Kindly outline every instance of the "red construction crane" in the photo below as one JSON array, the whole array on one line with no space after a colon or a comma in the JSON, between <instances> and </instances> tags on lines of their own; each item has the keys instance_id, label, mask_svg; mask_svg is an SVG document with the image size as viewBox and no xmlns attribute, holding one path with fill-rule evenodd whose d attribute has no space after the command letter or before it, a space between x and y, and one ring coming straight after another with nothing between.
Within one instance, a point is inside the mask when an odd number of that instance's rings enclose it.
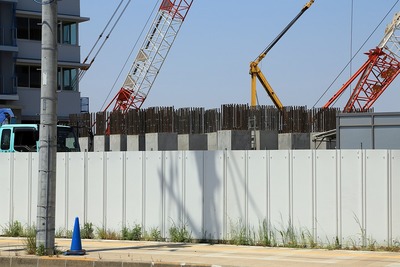
<instances>
[{"instance_id":1,"label":"red construction crane","mask_svg":"<svg viewBox=\"0 0 400 267\"><path fill-rule=\"evenodd\" d=\"M106 107L104 111L108 110L112 105L114 111L118 111L125 113L132 109L140 109L146 99L159 72L182 25L194 0L163 0L160 6L157 14L142 45L120 90ZM107 123L107 133L109 130L109 117Z\"/></svg>"},{"instance_id":2,"label":"red construction crane","mask_svg":"<svg viewBox=\"0 0 400 267\"><path fill-rule=\"evenodd\" d=\"M357 78L357 82L351 95L346 105L343 110L344 112L365 111L371 108L374 103L396 77L400 71L400 37L395 34L400 27L400 13L397 13L390 24L386 28L384 37L378 46L367 53L368 59L362 66L337 92L322 108L329 108Z\"/></svg>"}]
</instances>

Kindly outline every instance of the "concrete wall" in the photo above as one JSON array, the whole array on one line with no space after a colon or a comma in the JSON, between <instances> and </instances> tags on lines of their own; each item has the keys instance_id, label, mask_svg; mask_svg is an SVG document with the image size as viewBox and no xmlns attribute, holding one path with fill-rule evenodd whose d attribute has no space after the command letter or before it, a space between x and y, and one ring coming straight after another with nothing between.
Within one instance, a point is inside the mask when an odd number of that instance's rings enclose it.
<instances>
[{"instance_id":1,"label":"concrete wall","mask_svg":"<svg viewBox=\"0 0 400 267\"><path fill-rule=\"evenodd\" d=\"M251 149L251 131L247 131L243 130L242 131L234 130L221 130L223 131L218 131L218 150L247 150Z\"/></svg>"},{"instance_id":2,"label":"concrete wall","mask_svg":"<svg viewBox=\"0 0 400 267\"><path fill-rule=\"evenodd\" d=\"M168 230L175 223L185 223L192 232L193 238L229 239L233 227L240 222L256 232L263 219L270 224L279 241L279 233L292 224L298 234L308 232L320 243L334 243L337 238L344 245L361 244L391 245L400 240L400 184L400 150L274 150L270 151L172 151L59 153L57 160L57 186L56 229L73 229L74 217L79 216L82 222L90 222L97 226L119 231L125 225L141 224L143 229L158 228L164 237L168 237ZM25 225L34 225L36 218L38 167L38 153L5 153L0 155L0 205L0 227L16 220Z\"/></svg>"},{"instance_id":3,"label":"concrete wall","mask_svg":"<svg viewBox=\"0 0 400 267\"><path fill-rule=\"evenodd\" d=\"M212 133L207 133L207 150L218 150L218 133L216 132L210 132Z\"/></svg>"},{"instance_id":4,"label":"concrete wall","mask_svg":"<svg viewBox=\"0 0 400 267\"><path fill-rule=\"evenodd\" d=\"M109 136L110 140L110 151L126 151L127 149L127 136L125 135L114 134Z\"/></svg>"},{"instance_id":5,"label":"concrete wall","mask_svg":"<svg viewBox=\"0 0 400 267\"><path fill-rule=\"evenodd\" d=\"M177 150L178 148L178 137L177 133L146 133L145 136L145 150L148 151L166 151Z\"/></svg>"},{"instance_id":6,"label":"concrete wall","mask_svg":"<svg viewBox=\"0 0 400 267\"><path fill-rule=\"evenodd\" d=\"M276 131L255 131L255 148L258 150L277 150L278 148L278 132Z\"/></svg>"},{"instance_id":7,"label":"concrete wall","mask_svg":"<svg viewBox=\"0 0 400 267\"><path fill-rule=\"evenodd\" d=\"M93 151L95 152L99 152L110 151L110 136L96 135L93 138Z\"/></svg>"},{"instance_id":8,"label":"concrete wall","mask_svg":"<svg viewBox=\"0 0 400 267\"><path fill-rule=\"evenodd\" d=\"M290 149L310 149L310 134L308 133L283 133L278 135L278 148L279 150Z\"/></svg>"},{"instance_id":9,"label":"concrete wall","mask_svg":"<svg viewBox=\"0 0 400 267\"><path fill-rule=\"evenodd\" d=\"M178 150L207 150L208 148L208 138L207 134L179 134L178 137Z\"/></svg>"},{"instance_id":10,"label":"concrete wall","mask_svg":"<svg viewBox=\"0 0 400 267\"><path fill-rule=\"evenodd\" d=\"M127 138L127 151L145 151L145 136L143 135L128 135Z\"/></svg>"}]
</instances>

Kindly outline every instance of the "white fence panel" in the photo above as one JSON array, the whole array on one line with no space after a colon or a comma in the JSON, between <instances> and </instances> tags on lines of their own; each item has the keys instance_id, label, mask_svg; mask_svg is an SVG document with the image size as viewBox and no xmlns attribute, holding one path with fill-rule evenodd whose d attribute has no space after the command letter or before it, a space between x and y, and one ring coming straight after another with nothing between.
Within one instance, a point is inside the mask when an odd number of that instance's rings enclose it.
<instances>
[{"instance_id":1,"label":"white fence panel","mask_svg":"<svg viewBox=\"0 0 400 267\"><path fill-rule=\"evenodd\" d=\"M390 163L390 172L391 182L389 186L390 198L389 197L390 203L390 211L391 211L390 215L391 219L389 223L391 227L389 229L390 242L394 245L395 244L400 244L400 193L399 195L400 189L400 150L393 150L389 152L391 156Z\"/></svg>"},{"instance_id":2,"label":"white fence panel","mask_svg":"<svg viewBox=\"0 0 400 267\"><path fill-rule=\"evenodd\" d=\"M247 215L246 208L247 196L246 189L247 191L246 162L246 151L226 151L226 160L227 164L226 171L226 210L227 224L228 238L231 231L240 227L246 226L247 221L246 219Z\"/></svg>"},{"instance_id":3,"label":"white fence panel","mask_svg":"<svg viewBox=\"0 0 400 267\"><path fill-rule=\"evenodd\" d=\"M225 166L224 151L205 151L204 154L204 226L204 235L206 239L211 239L222 240L224 237L224 219L226 214L224 214L224 172Z\"/></svg>"},{"instance_id":4,"label":"white fence panel","mask_svg":"<svg viewBox=\"0 0 400 267\"><path fill-rule=\"evenodd\" d=\"M69 229L73 229L75 218L78 217L83 219L85 211L85 205L87 190L85 180L85 153L68 153L67 164L68 168L67 177L67 194L68 208L66 216L66 224ZM82 220L82 228L84 222Z\"/></svg>"},{"instance_id":5,"label":"white fence panel","mask_svg":"<svg viewBox=\"0 0 400 267\"><path fill-rule=\"evenodd\" d=\"M33 153L31 154L32 160L32 174L31 172L32 182L30 187L31 189L31 193L30 191L31 197L30 196L31 202L29 203L31 211L30 220L28 223L31 226L36 225L37 217L36 219L37 213L38 193L38 181L39 173L38 175L39 167L39 153Z\"/></svg>"},{"instance_id":6,"label":"white fence panel","mask_svg":"<svg viewBox=\"0 0 400 267\"><path fill-rule=\"evenodd\" d=\"M125 152L107 152L106 162L107 168L106 166L107 173L105 177L106 182L105 186L106 190L105 203L105 217L106 215L105 227L113 231L118 231L122 229L123 225L123 213L124 207L123 200L123 183L125 171Z\"/></svg>"},{"instance_id":7,"label":"white fence panel","mask_svg":"<svg viewBox=\"0 0 400 267\"><path fill-rule=\"evenodd\" d=\"M0 156L0 168L1 172L0 177L0 225L4 225L12 222L13 220L12 212L13 208L12 209L11 192L11 183L13 183L13 177L14 179L13 170L13 163L14 165L13 153L2 153Z\"/></svg>"},{"instance_id":8,"label":"white fence panel","mask_svg":"<svg viewBox=\"0 0 400 267\"><path fill-rule=\"evenodd\" d=\"M291 190L292 190L291 217L292 222L299 234L302 232L307 236L313 233L314 226L313 222L314 214L314 196L315 198L314 189L314 181L313 157L314 155L313 150L292 150Z\"/></svg>"},{"instance_id":9,"label":"white fence panel","mask_svg":"<svg viewBox=\"0 0 400 267\"><path fill-rule=\"evenodd\" d=\"M164 215L163 202L164 198L163 193L163 181L164 165L163 152L159 151L147 151L145 155L146 155L145 164L145 174L146 178L144 181L145 185L144 190L144 213L145 229L158 228L161 232L163 236L165 236L164 221L163 222Z\"/></svg>"},{"instance_id":10,"label":"white fence panel","mask_svg":"<svg viewBox=\"0 0 400 267\"><path fill-rule=\"evenodd\" d=\"M68 153L57 153L57 164L56 169L57 167L56 186L56 210L55 212L56 220L55 224L57 225L56 231L61 230L67 229L68 221L68 210L69 204L67 199L68 197L69 184L68 181L68 173L69 169L68 162Z\"/></svg>"},{"instance_id":11,"label":"white fence panel","mask_svg":"<svg viewBox=\"0 0 400 267\"><path fill-rule=\"evenodd\" d=\"M184 203L183 190L183 151L164 151L164 160L165 168L164 166L163 195L164 197L163 202L165 206L164 218L163 219L165 227L165 236L169 236L169 229L172 227L178 227L179 229L182 227L187 226L187 222L183 220L183 207Z\"/></svg>"},{"instance_id":12,"label":"white fence panel","mask_svg":"<svg viewBox=\"0 0 400 267\"><path fill-rule=\"evenodd\" d=\"M13 153L14 160L13 169L14 177L12 185L12 202L13 212L12 221L19 221L26 225L29 221L29 215L31 211L31 207L30 205L31 201L30 196L31 196L30 191L31 179L30 175L32 172L32 168L31 153Z\"/></svg>"},{"instance_id":13,"label":"white fence panel","mask_svg":"<svg viewBox=\"0 0 400 267\"><path fill-rule=\"evenodd\" d=\"M339 212L340 218L339 223L340 229L338 238L342 244L351 246L355 244L361 245L361 227L363 227L363 213L362 209L363 205L363 171L363 152L360 150L341 150L339 154L340 160L340 207Z\"/></svg>"},{"instance_id":14,"label":"white fence panel","mask_svg":"<svg viewBox=\"0 0 400 267\"><path fill-rule=\"evenodd\" d=\"M283 231L287 230L291 222L290 211L290 174L291 162L290 158L291 151L285 150L279 150L270 152L269 174L270 182L269 180L270 188L269 202L270 216L270 221L271 225L279 231Z\"/></svg>"},{"instance_id":15,"label":"white fence panel","mask_svg":"<svg viewBox=\"0 0 400 267\"><path fill-rule=\"evenodd\" d=\"M247 173L248 179L247 188L248 223L249 227L253 227L257 231L264 221L268 223L268 219L267 200L269 193L268 186L267 181L268 183L267 167L269 152L260 150L255 150L253 151L248 151L248 168Z\"/></svg>"},{"instance_id":16,"label":"white fence panel","mask_svg":"<svg viewBox=\"0 0 400 267\"><path fill-rule=\"evenodd\" d=\"M204 191L204 151L184 151L184 188L183 192L185 201L184 202L184 211L183 221L187 223L188 228L192 230L192 237L195 239L202 239L204 230L204 214L203 205L204 201L203 197Z\"/></svg>"},{"instance_id":17,"label":"white fence panel","mask_svg":"<svg viewBox=\"0 0 400 267\"><path fill-rule=\"evenodd\" d=\"M105 168L104 157L106 156L106 152L98 152L94 153L88 153L87 168L88 177L87 178L87 209L86 222L92 223L100 228L105 227L104 212L105 207L104 200L104 190Z\"/></svg>"},{"instance_id":18,"label":"white fence panel","mask_svg":"<svg viewBox=\"0 0 400 267\"><path fill-rule=\"evenodd\" d=\"M388 245L388 235L389 231L388 227L389 221L388 209L389 207L388 202L389 198L388 189L388 181L389 177L388 168L388 150L375 150L373 151L366 151L366 175L365 182L366 180L365 213L366 222L365 225L365 231L366 245L375 245L375 242Z\"/></svg>"},{"instance_id":19,"label":"white fence panel","mask_svg":"<svg viewBox=\"0 0 400 267\"><path fill-rule=\"evenodd\" d=\"M124 190L125 198L125 218L124 222L127 227L132 228L137 224L144 225L143 215L144 211L143 206L144 205L143 198L143 182L145 178L143 172L143 152L126 152L126 173L125 192Z\"/></svg>"},{"instance_id":20,"label":"white fence panel","mask_svg":"<svg viewBox=\"0 0 400 267\"><path fill-rule=\"evenodd\" d=\"M323 244L333 244L338 235L337 230L338 222L338 218L337 175L338 175L337 164L336 151L328 150L326 151L316 151L316 176L315 180L316 192L316 211L315 215L316 235L317 241Z\"/></svg>"}]
</instances>

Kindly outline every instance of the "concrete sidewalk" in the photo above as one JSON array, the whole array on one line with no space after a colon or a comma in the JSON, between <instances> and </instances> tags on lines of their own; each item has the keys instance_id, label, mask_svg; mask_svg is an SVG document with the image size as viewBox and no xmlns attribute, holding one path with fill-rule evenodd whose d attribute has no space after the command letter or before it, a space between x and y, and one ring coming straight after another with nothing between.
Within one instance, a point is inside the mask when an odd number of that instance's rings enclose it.
<instances>
[{"instance_id":1,"label":"concrete sidewalk","mask_svg":"<svg viewBox=\"0 0 400 267\"><path fill-rule=\"evenodd\" d=\"M50 257L42 257L26 255L24 248L25 238L0 238L0 266L14 267L19 266L37 266L41 267L48 266L119 266L146 267L150 266L169 267L191 266L202 267L236 267L297 266L381 266L400 267L400 253L333 250L310 249L268 248L262 247L202 244L191 244L156 242L115 241L101 240L82 240L82 246L88 253L83 256L67 256L61 255ZM64 252L70 248L71 239L56 239L57 247Z\"/></svg>"}]
</instances>

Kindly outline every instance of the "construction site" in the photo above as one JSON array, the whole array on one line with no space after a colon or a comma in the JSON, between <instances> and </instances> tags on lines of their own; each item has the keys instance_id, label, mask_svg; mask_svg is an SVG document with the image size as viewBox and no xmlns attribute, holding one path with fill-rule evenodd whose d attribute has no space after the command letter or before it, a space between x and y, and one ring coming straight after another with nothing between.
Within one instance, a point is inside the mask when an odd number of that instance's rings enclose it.
<instances>
[{"instance_id":1,"label":"construction site","mask_svg":"<svg viewBox=\"0 0 400 267\"><path fill-rule=\"evenodd\" d=\"M30 29L9 39L0 35L0 83L0 90L6 95L7 84L2 76L19 77L11 85L8 99L1 99L0 122L0 168L3 173L0 177L0 226L19 223L34 230L36 256L40 247L44 255L54 255L56 231L62 244L71 237L71 247L58 263L68 265L68 255L83 255L94 266L101 265L102 256L114 261L115 253L119 253L118 267L132 261L140 266L155 266L153 261L161 261L169 257L155 255L151 260L129 259L132 249L146 253L147 244L136 246L124 243L117 249L111 244L85 242L93 248L88 251L82 250L79 220L84 227L90 226L92 234L88 239L109 239L108 232L119 240L134 225L140 237L131 240L146 242L150 232L157 233L156 244L149 249L159 252L171 243L191 247L191 242L211 244L217 243L251 246L346 250L390 250L380 264L398 264L400 260L391 252L400 250L400 198L397 193L400 186L400 112L397 106L386 105L386 110L374 107L395 84L400 71L400 13L395 13L399 0L381 7L383 16L363 44L376 43L372 46L353 53L354 0L351 4L350 58L341 70L338 63L315 64L307 73L315 83L319 83L318 70L334 64L339 73L325 91L315 84L322 96L309 93L300 82L298 73L285 72L278 77L283 80L276 88L270 80L276 81L276 73L265 67L278 58L281 64L288 68L315 60L312 49L294 51L304 56L303 60L292 60L285 54L270 56L290 34L303 31L294 46L307 39L301 20L318 23L312 12L320 1L310 0L305 3L290 3L292 14L287 22L269 25L267 30L258 32L269 36L269 44L249 62L245 63L248 101L228 103L217 94L219 86L207 90L206 99L218 102L217 107L189 106L179 103L182 91L173 91L171 83L185 82L185 89L218 76L218 72L229 73L234 61L224 63L224 70L214 69L215 75L193 81L188 74L196 72L185 64L166 65L174 60L174 47L179 44L178 34L195 34L184 28L192 15L196 17L196 0L158 0L106 98L100 109L89 109L92 99L100 100L105 92L93 90L90 97L80 97L80 90L91 81L98 86L106 81L97 67L105 67L111 72L119 68L111 63L121 46L113 48L113 58L106 64L97 58L119 22L125 19L131 0L116 1L111 17L84 59L80 59L78 25L90 21L80 15L80 0L60 1L50 0L18 1L0 0L0 15L12 12L20 27ZM182 258L171 258L171 266L206 264L213 266L245 266L243 261L209 261L196 256L184 263ZM276 260L286 263L342 264L348 258L329 254L324 261L298 259ZM299 87L285 94L300 103L293 105L286 105L286 98L281 98L283 81ZM242 258L254 266L267 266L271 259L250 254ZM41 258L15 255L16 259L39 265L49 263ZM6 242L5 251L14 251L20 244L14 240L0 237L0 242ZM14 256L4 254L0 247L0 262L14 267ZM173 239L177 227L189 236L184 239ZM38 20L41 16L42 47L38 46ZM35 61L28 58L29 53L38 53L41 47L42 58ZM3 71L13 60L17 67L15 73ZM301 102L312 97L320 97L313 106ZM160 79L172 81L168 88L158 81L165 71L169 73ZM170 90L169 97L178 103L170 105L163 92ZM386 24L379 38L369 39ZM150 105L155 97L165 105ZM188 89L184 93L195 98L199 96ZM234 254L228 245L228 255L222 258L231 258ZM338 77L350 69L349 77ZM81 110L74 113L79 99ZM232 72L230 79L235 83L236 75ZM217 28L206 26L209 33ZM190 47L192 53L201 47ZM242 87L228 89L237 92ZM190 55L180 57L188 61ZM362 59L357 54L365 51ZM202 68L213 68L210 63Z\"/></svg>"},{"instance_id":2,"label":"construction site","mask_svg":"<svg viewBox=\"0 0 400 267\"><path fill-rule=\"evenodd\" d=\"M314 1L307 2L296 15L258 56L255 60L250 62L249 71L251 83L249 104L229 104L213 109L207 109L200 107L178 108L170 107L156 107L144 108L143 105L155 81L181 27L194 1L167 2L162 3L155 17L121 88L101 112L92 113L70 114L69 124L77 129L83 151L126 151L165 150L209 150L288 149L381 148L400 148L399 142L394 138L383 146L377 146L368 143L364 145L356 140L351 144L337 146L336 135L339 128L339 114L352 114L352 134L358 134L356 127L359 119L364 117L363 113L374 113L373 105L395 79L399 72L398 43L396 32L399 26L399 15L395 14L392 21L387 25L382 40L366 53L367 57L364 63L321 108L302 106L284 106L260 68L262 61L296 23L313 5ZM397 128L399 123L398 116L392 112L386 115L390 118L396 117L392 125L374 125L374 119L362 127L388 128ZM97 54L90 60L90 54L83 63L90 63L78 73L80 80L87 73ZM343 108L332 107L340 97L346 98L345 91L351 94ZM259 105L259 95L270 98L272 106ZM256 92L258 82L264 91ZM174 12L164 17L165 12ZM97 50L94 45L91 53Z\"/></svg>"}]
</instances>

